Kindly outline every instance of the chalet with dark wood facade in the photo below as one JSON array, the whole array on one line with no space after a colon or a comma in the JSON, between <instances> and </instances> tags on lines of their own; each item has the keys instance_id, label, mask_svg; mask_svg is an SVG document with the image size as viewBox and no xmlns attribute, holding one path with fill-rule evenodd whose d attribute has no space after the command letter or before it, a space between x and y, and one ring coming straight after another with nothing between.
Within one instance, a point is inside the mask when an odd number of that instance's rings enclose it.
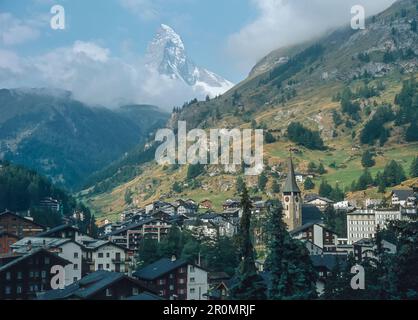
<instances>
[{"instance_id":1,"label":"chalet with dark wood facade","mask_svg":"<svg viewBox=\"0 0 418 320\"><path fill-rule=\"evenodd\" d=\"M70 263L70 262L44 249L38 249L25 254L11 254L0 256L0 300L28 300L35 299L38 294L51 289L51 279L55 275L51 274L51 267L58 265L64 267Z\"/></svg>"},{"instance_id":2,"label":"chalet with dark wood facade","mask_svg":"<svg viewBox=\"0 0 418 320\"><path fill-rule=\"evenodd\" d=\"M0 213L0 232L6 232L17 236L21 238L33 236L45 230L45 227L27 218L22 217L16 214L9 211L4 211L6 212Z\"/></svg>"},{"instance_id":3,"label":"chalet with dark wood facade","mask_svg":"<svg viewBox=\"0 0 418 320\"><path fill-rule=\"evenodd\" d=\"M5 254L11 252L11 246L15 243L21 239L16 235L4 231L0 231L0 255Z\"/></svg>"},{"instance_id":4,"label":"chalet with dark wood facade","mask_svg":"<svg viewBox=\"0 0 418 320\"><path fill-rule=\"evenodd\" d=\"M102 270L90 274L86 276L79 281L71 285L66 287L62 290L51 290L39 296L39 300L122 300L143 294L148 293L151 295L156 294L155 289L153 289L143 282L120 273L104 271Z\"/></svg>"}]
</instances>

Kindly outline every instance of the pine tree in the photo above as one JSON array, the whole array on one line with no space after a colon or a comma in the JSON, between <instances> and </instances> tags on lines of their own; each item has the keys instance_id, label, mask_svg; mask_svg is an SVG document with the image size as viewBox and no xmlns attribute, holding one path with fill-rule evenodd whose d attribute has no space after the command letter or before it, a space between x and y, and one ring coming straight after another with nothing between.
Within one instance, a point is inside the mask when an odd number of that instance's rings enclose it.
<instances>
[{"instance_id":1,"label":"pine tree","mask_svg":"<svg viewBox=\"0 0 418 320\"><path fill-rule=\"evenodd\" d=\"M258 189L261 191L265 191L266 186L268 181L268 177L267 176L264 172L260 174L258 178Z\"/></svg>"},{"instance_id":2,"label":"pine tree","mask_svg":"<svg viewBox=\"0 0 418 320\"><path fill-rule=\"evenodd\" d=\"M316 273L313 267L308 253L304 245L297 240L292 239L286 229L286 225L283 221L282 207L280 206L270 207L269 236L269 254L266 263L266 269L271 273L269 292L269 299L276 300L291 300L314 299L317 297L316 288Z\"/></svg>"},{"instance_id":3,"label":"pine tree","mask_svg":"<svg viewBox=\"0 0 418 320\"><path fill-rule=\"evenodd\" d=\"M274 180L272 186L272 192L276 194L280 193L281 188L280 185L277 181L278 180Z\"/></svg>"},{"instance_id":4,"label":"pine tree","mask_svg":"<svg viewBox=\"0 0 418 320\"><path fill-rule=\"evenodd\" d=\"M375 164L375 160L373 158L373 154L368 150L364 152L362 156L362 166L365 168L370 168L374 166Z\"/></svg>"},{"instance_id":5,"label":"pine tree","mask_svg":"<svg viewBox=\"0 0 418 320\"><path fill-rule=\"evenodd\" d=\"M320 163L318 168L317 170L318 174L322 175L326 173L327 173L327 172L323 164L321 163Z\"/></svg>"},{"instance_id":6,"label":"pine tree","mask_svg":"<svg viewBox=\"0 0 418 320\"><path fill-rule=\"evenodd\" d=\"M238 194L242 194L245 184L243 179L240 175L237 179L236 184L236 191Z\"/></svg>"},{"instance_id":7,"label":"pine tree","mask_svg":"<svg viewBox=\"0 0 418 320\"><path fill-rule=\"evenodd\" d=\"M158 244L156 240L147 238L145 238L141 240L137 256L137 268L140 268L148 265L158 260L160 257L158 254Z\"/></svg>"},{"instance_id":8,"label":"pine tree","mask_svg":"<svg viewBox=\"0 0 418 320\"><path fill-rule=\"evenodd\" d=\"M330 197L330 196L333 191L333 189L331 185L325 180L323 180L320 185L319 190L319 195L322 197Z\"/></svg>"},{"instance_id":9,"label":"pine tree","mask_svg":"<svg viewBox=\"0 0 418 320\"><path fill-rule=\"evenodd\" d=\"M235 276L236 278L236 282L232 287L230 291L231 298L235 300L265 300L267 288L266 287L263 279L257 272L255 265L255 253L251 238L251 203L247 188L244 184L244 186L241 201L242 210L243 210L240 226L240 237L239 237L241 261Z\"/></svg>"},{"instance_id":10,"label":"pine tree","mask_svg":"<svg viewBox=\"0 0 418 320\"><path fill-rule=\"evenodd\" d=\"M417 178L418 176L418 155L413 161L411 165L410 172L411 177L413 178Z\"/></svg>"},{"instance_id":11,"label":"pine tree","mask_svg":"<svg viewBox=\"0 0 418 320\"><path fill-rule=\"evenodd\" d=\"M311 178L309 177L305 179L304 186L305 190L313 190L315 188L315 184Z\"/></svg>"},{"instance_id":12,"label":"pine tree","mask_svg":"<svg viewBox=\"0 0 418 320\"><path fill-rule=\"evenodd\" d=\"M321 295L321 299L330 300L338 299L339 296L341 296L344 286L342 274L342 268L340 259L337 254L334 259L336 259L335 264L331 271L331 274L327 277L325 281L324 292L322 296Z\"/></svg>"}]
</instances>

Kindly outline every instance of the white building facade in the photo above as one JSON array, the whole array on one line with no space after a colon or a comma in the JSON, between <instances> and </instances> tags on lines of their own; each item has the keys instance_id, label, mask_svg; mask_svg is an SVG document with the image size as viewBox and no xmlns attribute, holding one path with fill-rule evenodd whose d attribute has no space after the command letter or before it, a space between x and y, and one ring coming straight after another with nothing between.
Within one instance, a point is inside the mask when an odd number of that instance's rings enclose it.
<instances>
[{"instance_id":1,"label":"white building facade","mask_svg":"<svg viewBox=\"0 0 418 320\"><path fill-rule=\"evenodd\" d=\"M207 300L206 295L208 291L208 272L203 269L195 265L188 265L187 290L187 300Z\"/></svg>"}]
</instances>

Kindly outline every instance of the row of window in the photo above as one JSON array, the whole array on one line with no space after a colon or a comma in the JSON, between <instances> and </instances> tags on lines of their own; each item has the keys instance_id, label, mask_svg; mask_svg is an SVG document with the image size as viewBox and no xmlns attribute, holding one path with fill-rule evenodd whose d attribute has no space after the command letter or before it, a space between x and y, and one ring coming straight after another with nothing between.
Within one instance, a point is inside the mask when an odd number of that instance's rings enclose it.
<instances>
[{"instance_id":1,"label":"row of window","mask_svg":"<svg viewBox=\"0 0 418 320\"><path fill-rule=\"evenodd\" d=\"M177 292L178 295L182 295L186 294L186 290L184 289L178 289ZM194 294L196 293L196 289L194 288L190 288L189 290L190 294ZM165 290L161 290L160 293L163 297L164 296L167 294L167 291ZM172 291L175 289L170 288L170 291Z\"/></svg>"},{"instance_id":2,"label":"row of window","mask_svg":"<svg viewBox=\"0 0 418 320\"><path fill-rule=\"evenodd\" d=\"M358 232L366 231L370 231L374 232L374 227L349 227L349 231Z\"/></svg>"},{"instance_id":3,"label":"row of window","mask_svg":"<svg viewBox=\"0 0 418 320\"><path fill-rule=\"evenodd\" d=\"M41 271L41 273L38 271L31 271L33 270L29 271L29 278L39 278L40 274L41 276L41 278L44 279L47 277L47 271ZM6 272L5 276L6 280L12 280L12 273L10 272ZM23 273L19 271L19 272L16 273L16 276L17 280L21 280L23 277ZM77 266L76 264L75 266Z\"/></svg>"},{"instance_id":4,"label":"row of window","mask_svg":"<svg viewBox=\"0 0 418 320\"><path fill-rule=\"evenodd\" d=\"M29 286L29 291L31 292L35 292L44 291L44 287L42 283L40 287L36 284L34 284ZM12 293L12 287L10 286L6 286L4 291L5 295L11 295ZM16 286L16 294L21 294L23 293L23 289L22 286L18 286L20 285Z\"/></svg>"},{"instance_id":5,"label":"row of window","mask_svg":"<svg viewBox=\"0 0 418 320\"><path fill-rule=\"evenodd\" d=\"M351 219L350 224L359 225L374 225L375 223L373 219L373 221L369 220L366 221L352 220Z\"/></svg>"},{"instance_id":6,"label":"row of window","mask_svg":"<svg viewBox=\"0 0 418 320\"><path fill-rule=\"evenodd\" d=\"M355 233L357 234L352 233L350 234L351 238L363 239L366 238L373 238L373 235L371 234L361 234Z\"/></svg>"}]
</instances>

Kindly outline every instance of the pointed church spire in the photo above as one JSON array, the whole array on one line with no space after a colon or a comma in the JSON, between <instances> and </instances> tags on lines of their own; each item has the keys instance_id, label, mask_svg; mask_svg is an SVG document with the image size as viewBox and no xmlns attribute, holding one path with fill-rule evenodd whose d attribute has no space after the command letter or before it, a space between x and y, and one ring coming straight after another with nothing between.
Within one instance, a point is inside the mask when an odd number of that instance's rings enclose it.
<instances>
[{"instance_id":1,"label":"pointed church spire","mask_svg":"<svg viewBox=\"0 0 418 320\"><path fill-rule=\"evenodd\" d=\"M288 166L288 172L286 180L283 191L285 193L301 193L296 181L294 168L292 159L290 156Z\"/></svg>"}]
</instances>

